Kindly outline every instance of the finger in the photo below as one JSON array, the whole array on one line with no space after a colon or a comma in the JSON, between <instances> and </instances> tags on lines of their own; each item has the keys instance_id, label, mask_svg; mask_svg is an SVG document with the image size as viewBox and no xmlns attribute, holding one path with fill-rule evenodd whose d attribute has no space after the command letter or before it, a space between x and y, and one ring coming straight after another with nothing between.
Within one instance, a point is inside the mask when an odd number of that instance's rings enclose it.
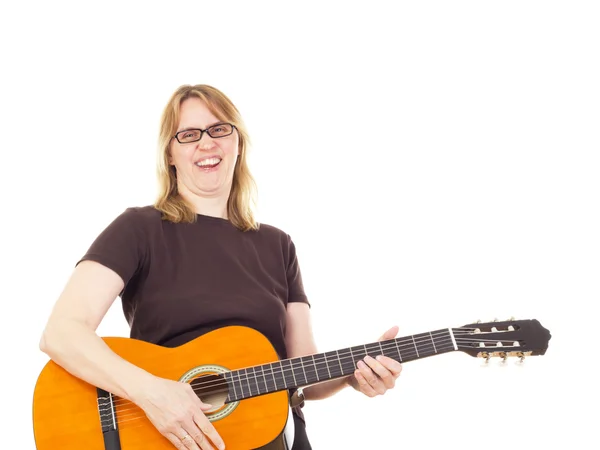
<instances>
[{"instance_id":1,"label":"finger","mask_svg":"<svg viewBox=\"0 0 600 450\"><path fill-rule=\"evenodd\" d=\"M375 358L392 373L395 378L399 377L402 370L402 364L395 360L391 358L387 357L383 355L379 355Z\"/></svg>"},{"instance_id":2,"label":"finger","mask_svg":"<svg viewBox=\"0 0 600 450\"><path fill-rule=\"evenodd\" d=\"M194 420L202 434L209 438L216 447L217 449L222 450L226 447L223 440L215 428L205 415L199 415L198 416L194 416ZM209 447L205 447L208 449L213 449L211 444L207 442L206 438L204 441L209 444Z\"/></svg>"},{"instance_id":3,"label":"finger","mask_svg":"<svg viewBox=\"0 0 600 450\"><path fill-rule=\"evenodd\" d=\"M168 440L179 450L187 450L189 449L196 450L199 448L195 444L190 438L182 439L176 435L171 433L164 434ZM186 441L190 441L195 447L190 447L186 446ZM182 429L181 433L181 437L185 437L187 434Z\"/></svg>"},{"instance_id":4,"label":"finger","mask_svg":"<svg viewBox=\"0 0 600 450\"><path fill-rule=\"evenodd\" d=\"M399 326L393 326L393 327L386 331L378 340L379 341L388 340L394 338L397 334L399 330Z\"/></svg>"},{"instance_id":5,"label":"finger","mask_svg":"<svg viewBox=\"0 0 600 450\"><path fill-rule=\"evenodd\" d=\"M184 444L186 449L193 450L199 449L204 450L213 450L212 446L202 431L198 427L195 422L191 421L183 424L185 430L182 434L181 440Z\"/></svg>"},{"instance_id":6,"label":"finger","mask_svg":"<svg viewBox=\"0 0 600 450\"><path fill-rule=\"evenodd\" d=\"M369 397L374 397L378 395L378 393L372 388L359 370L356 370L354 374L358 382L360 391L362 392Z\"/></svg>"},{"instance_id":7,"label":"finger","mask_svg":"<svg viewBox=\"0 0 600 450\"><path fill-rule=\"evenodd\" d=\"M359 371L362 376L366 381L371 388L379 394L385 393L386 388L383 383L364 361L360 360L357 364Z\"/></svg>"},{"instance_id":8,"label":"finger","mask_svg":"<svg viewBox=\"0 0 600 450\"><path fill-rule=\"evenodd\" d=\"M364 360L375 374L377 375L387 389L393 388L395 384L395 379L392 373L380 362L369 356L365 356Z\"/></svg>"}]
</instances>

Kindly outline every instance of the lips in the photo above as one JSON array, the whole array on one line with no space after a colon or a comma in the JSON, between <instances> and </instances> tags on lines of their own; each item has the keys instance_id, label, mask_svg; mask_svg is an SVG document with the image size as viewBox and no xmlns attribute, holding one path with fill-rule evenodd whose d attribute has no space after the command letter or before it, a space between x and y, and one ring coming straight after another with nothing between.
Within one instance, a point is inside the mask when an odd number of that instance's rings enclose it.
<instances>
[{"instance_id":1,"label":"lips","mask_svg":"<svg viewBox=\"0 0 600 450\"><path fill-rule=\"evenodd\" d=\"M216 156L213 156L209 157L203 158L200 160L195 162L195 165L200 168L207 169L213 168L219 165L222 160L222 158Z\"/></svg>"}]
</instances>

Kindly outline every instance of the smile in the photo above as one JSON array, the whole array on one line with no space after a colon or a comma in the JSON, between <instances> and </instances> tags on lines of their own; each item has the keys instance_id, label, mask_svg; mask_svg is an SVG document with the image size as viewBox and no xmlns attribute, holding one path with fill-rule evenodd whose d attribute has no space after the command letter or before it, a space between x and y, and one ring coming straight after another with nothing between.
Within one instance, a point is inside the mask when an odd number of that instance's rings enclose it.
<instances>
[{"instance_id":1,"label":"smile","mask_svg":"<svg viewBox=\"0 0 600 450\"><path fill-rule=\"evenodd\" d=\"M219 165L222 160L221 158L217 157L212 157L196 162L195 165L197 166L204 169L208 169L213 168Z\"/></svg>"}]
</instances>

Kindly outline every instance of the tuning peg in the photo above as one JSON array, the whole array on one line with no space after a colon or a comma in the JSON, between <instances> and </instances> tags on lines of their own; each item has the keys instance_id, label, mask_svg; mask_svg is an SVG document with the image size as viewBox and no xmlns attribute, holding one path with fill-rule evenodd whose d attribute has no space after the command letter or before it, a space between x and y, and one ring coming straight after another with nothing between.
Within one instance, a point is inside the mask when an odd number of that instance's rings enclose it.
<instances>
[{"instance_id":1,"label":"tuning peg","mask_svg":"<svg viewBox=\"0 0 600 450\"><path fill-rule=\"evenodd\" d=\"M518 364L523 364L525 360L525 354L524 356L523 352L518 352L517 355L519 358Z\"/></svg>"},{"instance_id":2,"label":"tuning peg","mask_svg":"<svg viewBox=\"0 0 600 450\"><path fill-rule=\"evenodd\" d=\"M477 324L482 322L481 319L479 319L474 323L478 323Z\"/></svg>"},{"instance_id":3,"label":"tuning peg","mask_svg":"<svg viewBox=\"0 0 600 450\"><path fill-rule=\"evenodd\" d=\"M514 318L516 317L512 316L507 320L509 321L513 321L516 319Z\"/></svg>"},{"instance_id":4,"label":"tuning peg","mask_svg":"<svg viewBox=\"0 0 600 450\"><path fill-rule=\"evenodd\" d=\"M501 364L505 364L507 360L508 355L507 354L506 352L500 352L499 356L502 358Z\"/></svg>"}]
</instances>

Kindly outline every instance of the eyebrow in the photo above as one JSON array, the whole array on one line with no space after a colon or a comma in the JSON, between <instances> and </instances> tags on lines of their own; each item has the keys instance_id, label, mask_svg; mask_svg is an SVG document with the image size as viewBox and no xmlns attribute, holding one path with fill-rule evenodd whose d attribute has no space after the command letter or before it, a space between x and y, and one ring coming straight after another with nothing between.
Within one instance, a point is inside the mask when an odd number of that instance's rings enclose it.
<instances>
[{"instance_id":1,"label":"eyebrow","mask_svg":"<svg viewBox=\"0 0 600 450\"><path fill-rule=\"evenodd\" d=\"M184 131L188 131L194 129L202 129L199 127L189 126L191 127L186 127L180 130L176 131L176 133L178 133ZM222 121L218 121L216 122L208 125L207 128L209 128L213 126L225 123L227 123Z\"/></svg>"}]
</instances>

